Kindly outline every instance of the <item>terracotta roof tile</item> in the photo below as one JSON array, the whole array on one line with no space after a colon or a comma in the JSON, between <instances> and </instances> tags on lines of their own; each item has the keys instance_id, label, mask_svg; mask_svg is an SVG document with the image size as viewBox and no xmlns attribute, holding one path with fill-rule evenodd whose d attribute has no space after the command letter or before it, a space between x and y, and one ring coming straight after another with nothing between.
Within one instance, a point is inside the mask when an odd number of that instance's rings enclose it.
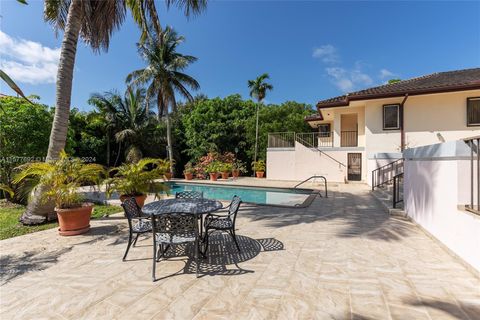
<instances>
[{"instance_id":1,"label":"terracotta roof tile","mask_svg":"<svg viewBox=\"0 0 480 320\"><path fill-rule=\"evenodd\" d=\"M323 108L339 106L348 106L350 100L363 100L402 96L407 94L412 95L435 93L473 89L480 89L480 68L469 69L441 72L401 81L395 83L383 85L349 93L345 95L324 100L317 102L317 108Z\"/></svg>"}]
</instances>

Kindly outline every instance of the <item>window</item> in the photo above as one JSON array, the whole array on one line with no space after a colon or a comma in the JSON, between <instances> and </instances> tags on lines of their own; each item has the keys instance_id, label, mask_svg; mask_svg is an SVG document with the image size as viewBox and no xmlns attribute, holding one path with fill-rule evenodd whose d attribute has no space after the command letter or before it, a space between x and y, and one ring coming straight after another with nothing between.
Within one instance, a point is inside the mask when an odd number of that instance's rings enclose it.
<instances>
[{"instance_id":1,"label":"window","mask_svg":"<svg viewBox=\"0 0 480 320\"><path fill-rule=\"evenodd\" d=\"M391 130L400 129L400 121L399 110L400 106L398 104L394 104L392 105L384 105L383 108L383 129L386 130Z\"/></svg>"},{"instance_id":2,"label":"window","mask_svg":"<svg viewBox=\"0 0 480 320\"><path fill-rule=\"evenodd\" d=\"M318 127L320 135L321 136L326 137L330 137L331 127L330 123L326 123L328 124L319 124Z\"/></svg>"},{"instance_id":3,"label":"window","mask_svg":"<svg viewBox=\"0 0 480 320\"><path fill-rule=\"evenodd\" d=\"M475 97L473 98L467 98L467 126L480 126L480 97Z\"/></svg>"}]
</instances>

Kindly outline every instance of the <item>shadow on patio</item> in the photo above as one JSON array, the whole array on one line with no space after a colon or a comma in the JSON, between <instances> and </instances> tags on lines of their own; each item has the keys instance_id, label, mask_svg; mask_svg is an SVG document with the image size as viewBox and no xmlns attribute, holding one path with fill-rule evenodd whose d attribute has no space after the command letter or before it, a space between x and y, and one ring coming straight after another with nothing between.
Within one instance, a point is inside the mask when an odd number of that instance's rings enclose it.
<instances>
[{"instance_id":1,"label":"shadow on patio","mask_svg":"<svg viewBox=\"0 0 480 320\"><path fill-rule=\"evenodd\" d=\"M317 197L309 207L305 208L293 208L271 207L248 205L243 206L240 210L239 215L246 217L254 221L264 221L268 227L279 228L289 226L314 223L324 221L330 221L338 227L333 230L336 236L345 238L363 236L373 239L388 241L397 241L410 235L413 226L410 222L390 216L370 193L364 191L357 193L331 191L329 198Z\"/></svg>"},{"instance_id":2,"label":"shadow on patio","mask_svg":"<svg viewBox=\"0 0 480 320\"><path fill-rule=\"evenodd\" d=\"M236 247L230 236L226 234L215 234L211 236L209 247L206 258L199 258L199 271L200 277L208 276L221 275L227 276L238 275L256 272L253 270L244 269L238 264L253 259L262 252L284 250L283 243L273 238L255 239L240 235L237 235L237 240L241 249L239 253ZM172 274L158 276L157 281L163 279L182 274L196 274L196 266L194 258L194 244L183 244L170 247L163 258L157 264L157 268L159 275L161 274L162 264L171 260L176 260L180 259L185 262L185 266L177 272Z\"/></svg>"}]
</instances>

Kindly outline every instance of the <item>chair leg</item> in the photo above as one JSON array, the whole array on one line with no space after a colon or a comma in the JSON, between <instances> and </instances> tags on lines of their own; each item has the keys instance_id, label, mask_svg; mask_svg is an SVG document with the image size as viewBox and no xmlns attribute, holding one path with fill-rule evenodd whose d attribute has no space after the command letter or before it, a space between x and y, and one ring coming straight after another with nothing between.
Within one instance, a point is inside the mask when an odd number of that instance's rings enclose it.
<instances>
[{"instance_id":1,"label":"chair leg","mask_svg":"<svg viewBox=\"0 0 480 320\"><path fill-rule=\"evenodd\" d=\"M196 268L196 276L198 279L199 275L199 260L198 258L199 246L198 235L195 241L194 248L194 253Z\"/></svg>"},{"instance_id":2,"label":"chair leg","mask_svg":"<svg viewBox=\"0 0 480 320\"><path fill-rule=\"evenodd\" d=\"M209 234L208 229L205 229L205 234L203 240L205 247L203 254L204 257L206 257L207 252L209 244Z\"/></svg>"},{"instance_id":3,"label":"chair leg","mask_svg":"<svg viewBox=\"0 0 480 320\"><path fill-rule=\"evenodd\" d=\"M234 241L238 251L240 252L241 251L238 243L236 237L234 229L231 229L230 232L229 232L232 237Z\"/></svg>"},{"instance_id":4,"label":"chair leg","mask_svg":"<svg viewBox=\"0 0 480 320\"><path fill-rule=\"evenodd\" d=\"M157 259L156 260L157 252L157 244L155 240L155 235L153 238L153 258L152 275L152 281L154 282L156 281L155 270Z\"/></svg>"},{"instance_id":5,"label":"chair leg","mask_svg":"<svg viewBox=\"0 0 480 320\"><path fill-rule=\"evenodd\" d=\"M137 232L135 239L133 243L133 246L134 248L136 244L140 234L138 233Z\"/></svg>"},{"instance_id":6,"label":"chair leg","mask_svg":"<svg viewBox=\"0 0 480 320\"><path fill-rule=\"evenodd\" d=\"M127 248L122 260L125 261L126 258L129 251L130 247L132 243L132 234L130 231L129 236Z\"/></svg>"}]
</instances>

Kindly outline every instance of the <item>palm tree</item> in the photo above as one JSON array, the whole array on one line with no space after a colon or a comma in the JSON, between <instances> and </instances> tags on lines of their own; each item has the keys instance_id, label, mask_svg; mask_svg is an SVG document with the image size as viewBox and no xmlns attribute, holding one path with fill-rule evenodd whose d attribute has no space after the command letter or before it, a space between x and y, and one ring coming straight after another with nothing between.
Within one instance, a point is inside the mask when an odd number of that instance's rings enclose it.
<instances>
[{"instance_id":1,"label":"palm tree","mask_svg":"<svg viewBox=\"0 0 480 320\"><path fill-rule=\"evenodd\" d=\"M259 118L259 104L262 104L264 99L266 95L267 90L273 90L273 86L270 84L265 82L269 77L268 73L264 73L258 77L254 80L248 80L248 86L250 90L250 96L257 99L256 114L256 128L255 143L254 162L258 161L257 160L258 146Z\"/></svg>"},{"instance_id":2,"label":"palm tree","mask_svg":"<svg viewBox=\"0 0 480 320\"><path fill-rule=\"evenodd\" d=\"M170 163L170 169L173 173L173 151L171 135L171 128L169 116L169 110L176 111L177 105L175 94L178 93L187 100L191 102L194 98L188 89L198 90L200 86L198 82L192 77L183 72L189 65L197 60L197 58L177 52L177 47L184 41L184 37L180 36L171 28L167 27L162 33L157 35L156 39L150 39L143 44L139 44L139 50L140 54L147 65L145 68L134 71L127 76L126 83L136 86L146 85L146 97L147 103L154 95L156 98L159 119L163 116L165 116L167 127L167 137L168 151Z\"/></svg>"},{"instance_id":3,"label":"palm tree","mask_svg":"<svg viewBox=\"0 0 480 320\"><path fill-rule=\"evenodd\" d=\"M97 107L105 117L109 127L115 134L115 139L119 146L115 167L118 160L122 143L126 145L126 158L128 162L137 162L142 158L141 143L146 134L149 125L153 119L153 113L147 111L145 104L145 93L143 89L136 89L128 88L123 99L118 93L112 92L108 92L102 95L98 94L93 94L89 101Z\"/></svg>"},{"instance_id":4,"label":"palm tree","mask_svg":"<svg viewBox=\"0 0 480 320\"><path fill-rule=\"evenodd\" d=\"M114 30L118 29L124 20L127 6L132 12L135 20L142 29L142 34L146 33L146 26L150 23L145 20L147 16L156 20L151 23L159 27L158 15L153 0L105 0L101 1L93 0L45 0L44 7L44 14L45 20L53 24L55 29L64 31L57 74L55 113L46 160L56 159L65 146L67 134L73 75L77 45L79 36L95 51L108 50L110 38ZM51 214L54 219L56 218L52 204L45 205L41 204L39 195L44 192L44 188L39 187L20 220L25 224L36 224L43 223ZM166 0L167 6L175 5L184 9L187 16L201 12L206 6L206 0Z\"/></svg>"}]
</instances>

